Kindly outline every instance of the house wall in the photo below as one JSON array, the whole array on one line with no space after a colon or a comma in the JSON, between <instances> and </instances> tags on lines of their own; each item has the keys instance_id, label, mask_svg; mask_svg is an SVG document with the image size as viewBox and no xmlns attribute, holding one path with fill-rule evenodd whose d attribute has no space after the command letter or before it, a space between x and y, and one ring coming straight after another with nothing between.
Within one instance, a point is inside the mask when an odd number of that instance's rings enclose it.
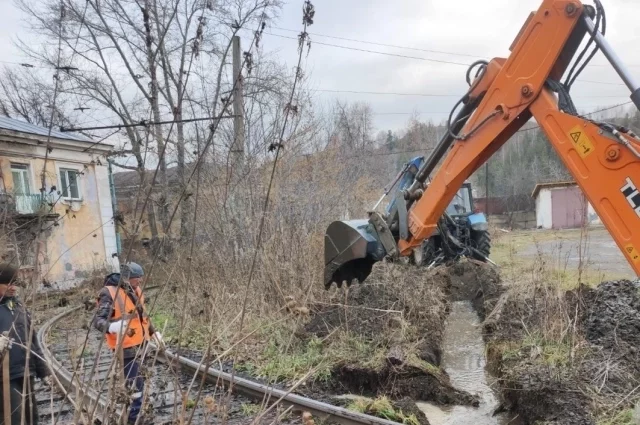
<instances>
[{"instance_id":1,"label":"house wall","mask_svg":"<svg viewBox=\"0 0 640 425\"><path fill-rule=\"evenodd\" d=\"M48 229L39 261L44 278L55 287L70 287L88 277L96 270L117 270L119 265L117 257L112 257L113 252L117 254L115 231L109 190L107 166L92 163L92 154L79 152L68 152L61 149L53 149L46 163L45 176L47 188L54 185L60 190L59 167L76 169L84 174L79 176L82 202L67 202L54 193L55 204L54 211L61 217L54 223L49 221L43 225ZM39 192L41 172L45 163L43 148L19 144L9 144L0 142L0 170L6 192L11 194L13 187L13 180L11 172L11 162L26 163L30 166L32 179L31 188L34 194Z\"/></svg>"},{"instance_id":2,"label":"house wall","mask_svg":"<svg viewBox=\"0 0 640 425\"><path fill-rule=\"evenodd\" d=\"M541 189L538 193L536 200L536 223L538 228L548 229L552 229L552 216L551 189Z\"/></svg>"}]
</instances>

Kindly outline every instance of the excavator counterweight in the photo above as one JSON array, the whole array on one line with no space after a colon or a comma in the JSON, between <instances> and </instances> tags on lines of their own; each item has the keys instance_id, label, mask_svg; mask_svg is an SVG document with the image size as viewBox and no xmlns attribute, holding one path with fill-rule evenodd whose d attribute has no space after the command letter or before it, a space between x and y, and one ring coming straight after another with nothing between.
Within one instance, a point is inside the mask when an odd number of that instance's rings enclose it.
<instances>
[{"instance_id":1,"label":"excavator counterweight","mask_svg":"<svg viewBox=\"0 0 640 425\"><path fill-rule=\"evenodd\" d=\"M596 7L585 6L579 0L543 0L539 10L530 15L511 46L509 57L471 63L466 75L470 88L460 99L449 116L447 132L394 199L393 208L381 213L371 210L369 219L331 223L325 234L325 287L355 280L362 282L370 273L374 263L385 258L396 258L409 255L436 232L446 235L451 218L445 210L462 184L523 126L530 118L534 118L637 274L640 268L640 138L628 129L579 114L570 95L572 85L597 51L601 50L630 92L631 101L640 111L640 85L622 63L604 37L607 17L599 0L594 0ZM448 233L447 244L460 244L459 238ZM472 246L467 250L470 255L477 255L479 251ZM585 36L589 41L576 56Z\"/></svg>"}]
</instances>

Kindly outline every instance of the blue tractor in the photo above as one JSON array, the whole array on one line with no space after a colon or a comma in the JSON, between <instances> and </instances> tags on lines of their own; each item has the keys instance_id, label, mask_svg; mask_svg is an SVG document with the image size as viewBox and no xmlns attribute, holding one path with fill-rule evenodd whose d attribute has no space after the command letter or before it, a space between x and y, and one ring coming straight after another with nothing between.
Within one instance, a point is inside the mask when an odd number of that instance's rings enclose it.
<instances>
[{"instance_id":1,"label":"blue tractor","mask_svg":"<svg viewBox=\"0 0 640 425\"><path fill-rule=\"evenodd\" d=\"M455 261L464 256L485 262L489 261L491 243L486 216L481 212L475 212L471 183L465 182L447 208L443 216L440 220L436 231L431 237L425 240L419 248L415 249L409 261L416 265L431 268L437 265ZM424 157L416 157L405 164L389 189L384 192L391 195L391 200L384 210L387 216L395 209L400 194L414 183L416 174L424 162ZM394 192L390 193L395 186Z\"/></svg>"}]
</instances>

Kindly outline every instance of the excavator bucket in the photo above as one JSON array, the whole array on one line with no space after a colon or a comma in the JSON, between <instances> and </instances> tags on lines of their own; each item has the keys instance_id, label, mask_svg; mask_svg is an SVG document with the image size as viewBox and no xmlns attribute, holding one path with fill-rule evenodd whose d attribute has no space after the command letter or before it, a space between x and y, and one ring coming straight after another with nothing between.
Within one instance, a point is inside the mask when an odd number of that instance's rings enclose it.
<instances>
[{"instance_id":1,"label":"excavator bucket","mask_svg":"<svg viewBox=\"0 0 640 425\"><path fill-rule=\"evenodd\" d=\"M360 282L364 281L371 272L373 264L384 257L384 249L378 239L377 233L367 219L360 220L336 221L330 224L325 234L325 258L324 281L327 290L334 281L340 288L345 280L349 286L355 278Z\"/></svg>"}]
</instances>

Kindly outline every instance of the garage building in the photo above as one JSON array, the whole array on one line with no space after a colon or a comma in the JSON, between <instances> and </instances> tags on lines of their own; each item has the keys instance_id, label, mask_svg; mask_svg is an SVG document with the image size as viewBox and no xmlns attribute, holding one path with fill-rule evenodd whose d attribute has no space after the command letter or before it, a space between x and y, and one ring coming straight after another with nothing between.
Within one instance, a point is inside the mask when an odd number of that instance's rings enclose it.
<instances>
[{"instance_id":1,"label":"garage building","mask_svg":"<svg viewBox=\"0 0 640 425\"><path fill-rule=\"evenodd\" d=\"M595 211L575 182L561 182L543 183L537 184L531 196L535 199L536 211L536 222L538 228L551 229L558 229L579 228L585 225L590 225L601 224L600 220Z\"/></svg>"}]
</instances>

